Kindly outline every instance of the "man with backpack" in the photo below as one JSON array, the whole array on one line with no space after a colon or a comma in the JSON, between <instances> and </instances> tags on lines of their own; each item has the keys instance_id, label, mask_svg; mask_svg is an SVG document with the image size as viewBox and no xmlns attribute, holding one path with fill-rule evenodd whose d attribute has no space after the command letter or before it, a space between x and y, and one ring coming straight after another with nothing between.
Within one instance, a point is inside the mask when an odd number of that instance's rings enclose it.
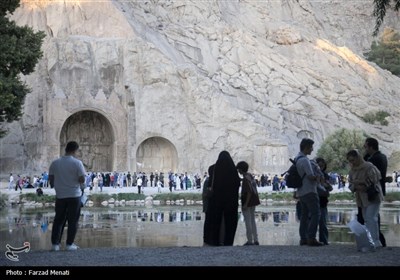
<instances>
[{"instance_id":1,"label":"man with backpack","mask_svg":"<svg viewBox=\"0 0 400 280\"><path fill-rule=\"evenodd\" d=\"M317 177L314 173L309 158L306 156L312 154L314 141L308 138L303 138L300 144L300 151L295 159L296 165L298 172L302 178L302 186L296 190L301 206L301 213L299 230L300 238L300 245L317 246L321 246L324 244L316 240L316 236L320 217L320 209L319 198L317 190L318 184Z\"/></svg>"}]
</instances>

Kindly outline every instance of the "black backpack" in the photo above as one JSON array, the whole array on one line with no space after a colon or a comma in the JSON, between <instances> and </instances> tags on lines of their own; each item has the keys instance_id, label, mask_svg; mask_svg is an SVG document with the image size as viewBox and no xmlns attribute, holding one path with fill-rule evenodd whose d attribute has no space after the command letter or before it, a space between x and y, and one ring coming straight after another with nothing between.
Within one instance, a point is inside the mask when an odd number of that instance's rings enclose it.
<instances>
[{"instance_id":1,"label":"black backpack","mask_svg":"<svg viewBox=\"0 0 400 280\"><path fill-rule=\"evenodd\" d=\"M299 156L295 162L295 160L289 159L292 163L292 164L289 169L285 172L286 174L285 179L287 188L298 188L302 187L303 182L303 178L304 178L306 174L305 174L302 176L301 177L299 173L296 164L298 159L299 159L304 156Z\"/></svg>"}]
</instances>

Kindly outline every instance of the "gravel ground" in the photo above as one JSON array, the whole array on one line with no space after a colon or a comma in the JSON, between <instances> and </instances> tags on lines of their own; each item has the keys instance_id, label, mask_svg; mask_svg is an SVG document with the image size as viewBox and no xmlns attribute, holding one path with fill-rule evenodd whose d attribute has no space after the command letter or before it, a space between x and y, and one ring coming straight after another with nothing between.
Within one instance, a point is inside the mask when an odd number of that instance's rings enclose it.
<instances>
[{"instance_id":1,"label":"gravel ground","mask_svg":"<svg viewBox=\"0 0 400 280\"><path fill-rule=\"evenodd\" d=\"M348 245L334 244L327 246L319 247L297 246L242 246L220 247L174 247L152 248L85 248L74 251L60 251L56 252L44 251L31 251L27 253L18 253L19 261L11 261L6 258L3 250L0 257L0 267L23 266L39 266L43 267L52 266L62 267L89 266L151 266L161 267L204 266L285 266L396 266L400 267L400 247L389 247L380 249L375 252L362 253L357 251L356 245Z\"/></svg>"}]
</instances>

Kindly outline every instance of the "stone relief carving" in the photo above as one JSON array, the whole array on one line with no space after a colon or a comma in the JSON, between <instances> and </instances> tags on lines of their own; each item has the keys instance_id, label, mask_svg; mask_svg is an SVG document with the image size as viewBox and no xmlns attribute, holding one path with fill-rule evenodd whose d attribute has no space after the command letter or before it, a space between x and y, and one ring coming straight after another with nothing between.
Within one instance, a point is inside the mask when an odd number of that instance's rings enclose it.
<instances>
[{"instance_id":1,"label":"stone relief carving","mask_svg":"<svg viewBox=\"0 0 400 280\"><path fill-rule=\"evenodd\" d=\"M105 117L96 112L90 111L82 111L73 115L67 119L63 127L60 138L61 148L60 154L63 154L66 143L73 140L78 142L80 146L80 154L79 156L88 171L111 171L112 167L112 131L110 126Z\"/></svg>"}]
</instances>

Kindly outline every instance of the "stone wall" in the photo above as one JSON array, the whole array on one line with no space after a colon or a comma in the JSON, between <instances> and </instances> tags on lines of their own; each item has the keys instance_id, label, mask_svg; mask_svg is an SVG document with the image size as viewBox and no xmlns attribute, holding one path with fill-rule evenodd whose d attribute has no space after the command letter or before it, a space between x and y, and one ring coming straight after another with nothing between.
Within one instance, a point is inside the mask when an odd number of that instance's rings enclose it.
<instances>
[{"instance_id":1,"label":"stone wall","mask_svg":"<svg viewBox=\"0 0 400 280\"><path fill-rule=\"evenodd\" d=\"M135 170L139 167L162 171L203 172L215 161L220 151L228 149L235 161L246 160L255 172L283 173L290 164L287 158L297 154L300 138L307 136L316 140L315 152L328 134L341 127L362 129L381 141L382 149L389 156L399 147L399 78L364 60L362 54L371 44L374 21L370 10L364 3L351 1L324 2L306 1L140 1L64 2L45 0L37 2L25 1L12 17L19 25L26 24L46 32L47 37L43 47L44 55L33 74L24 78L33 91L26 98L22 120L9 125L9 135L0 140L1 157L0 172L4 174L11 172L29 173L46 171L50 162L60 154L66 141L79 139L84 146L82 158L88 169ZM363 122L360 117L373 110L384 110L390 113L388 126L371 125ZM399 26L398 18L389 14L385 24ZM97 127L103 133L95 133Z\"/></svg>"}]
</instances>

